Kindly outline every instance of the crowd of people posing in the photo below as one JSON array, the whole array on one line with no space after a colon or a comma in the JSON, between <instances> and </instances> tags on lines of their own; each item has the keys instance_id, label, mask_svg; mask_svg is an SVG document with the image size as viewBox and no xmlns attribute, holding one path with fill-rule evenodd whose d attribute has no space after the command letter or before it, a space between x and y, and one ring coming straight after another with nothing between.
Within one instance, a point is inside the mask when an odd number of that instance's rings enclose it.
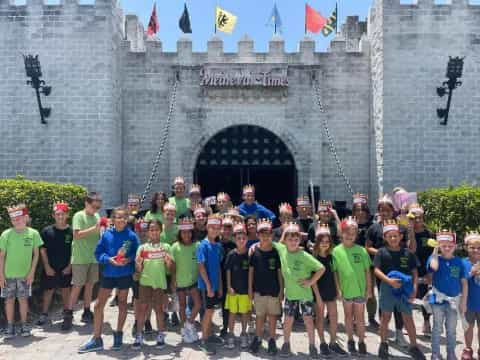
<instances>
[{"instance_id":1,"label":"crowd of people posing","mask_svg":"<svg viewBox=\"0 0 480 360\"><path fill-rule=\"evenodd\" d=\"M13 226L0 235L0 285L8 324L4 336L5 341L18 335L30 336L30 329L27 325L28 303L38 261L42 263L43 311L36 324L42 326L48 322L48 312L54 291L60 288L64 307L61 329L68 332L73 326L73 309L83 288L83 311L80 321L93 323L93 337L79 348L80 353L103 350L102 330L105 306L114 293L112 304L118 306L118 320L113 335L113 350L122 348L129 291L133 292L135 321L132 331L134 349L144 347L144 335L152 332L151 313L155 313L157 329L156 347L165 347L166 322L180 326L183 343L198 342L201 350L212 356L219 345L230 350L239 347L257 355L266 339L267 354L291 357L291 334L295 320L302 319L308 336L310 358L351 355L366 355L365 332L367 324L379 333L378 357L389 358L388 329L392 314L395 322L395 342L406 349L414 359L426 359L417 345L416 327L412 315L412 303L420 302L423 316L423 334L431 336L432 360L441 359L440 337L446 329L446 360L455 360L457 318L463 323L465 342L462 359L471 360L474 325L480 321L480 234L466 233L464 243L469 257L462 259L456 256L456 234L448 229L432 234L425 226L423 209L418 203L409 204L396 211L391 197L385 196L379 199L375 215L370 213L367 196L360 194L353 195L352 215L341 221L330 202L320 201L315 212L308 196L298 197L295 211L287 202L279 205L278 216L255 201L255 188L250 185L243 187L243 203L234 208L227 193L219 193L215 199L202 200L199 185L192 185L187 196L184 178L178 177L173 181L174 195L169 198L162 192L154 193L149 212L140 211L140 196L129 194L127 206L113 208L108 219L99 216L102 203L100 194L92 192L87 195L84 209L74 214L69 226L69 204L59 202L53 205L54 224L39 232L28 226L29 216L26 204L13 205L7 209ZM337 301L343 305L344 323L347 340L345 349L337 340ZM216 308L221 308L222 329L218 337L213 330L213 315ZM93 314L90 307L94 285L101 280ZM15 299L19 302L21 322L14 326ZM283 331L283 345L277 350L276 333L279 328ZM241 324L241 334L235 334L237 317ZM196 326L197 316L200 320L201 330ZM408 342L404 337L403 328L408 335ZM317 348L316 334L321 342Z\"/></svg>"}]
</instances>

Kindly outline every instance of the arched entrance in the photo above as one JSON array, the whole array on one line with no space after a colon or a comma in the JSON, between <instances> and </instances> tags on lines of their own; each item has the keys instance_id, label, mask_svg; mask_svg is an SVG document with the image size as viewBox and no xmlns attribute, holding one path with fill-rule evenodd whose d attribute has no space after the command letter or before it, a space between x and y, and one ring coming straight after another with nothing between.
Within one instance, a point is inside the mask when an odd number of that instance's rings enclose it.
<instances>
[{"instance_id":1,"label":"arched entrance","mask_svg":"<svg viewBox=\"0 0 480 360\"><path fill-rule=\"evenodd\" d=\"M245 184L255 184L258 201L276 212L279 202L287 201L294 205L297 194L297 173L293 156L283 141L273 133L259 126L245 125L239 125L226 128L215 135L206 143L198 157L194 174L194 180L202 186L202 192L204 196L216 195L220 190L229 193L235 205L241 201L241 189Z\"/></svg>"}]
</instances>

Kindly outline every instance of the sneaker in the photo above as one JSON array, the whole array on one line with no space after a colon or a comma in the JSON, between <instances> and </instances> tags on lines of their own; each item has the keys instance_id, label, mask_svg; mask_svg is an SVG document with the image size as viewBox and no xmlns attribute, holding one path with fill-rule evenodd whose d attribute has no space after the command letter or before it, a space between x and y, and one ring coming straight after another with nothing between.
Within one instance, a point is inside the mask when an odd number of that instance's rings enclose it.
<instances>
[{"instance_id":1,"label":"sneaker","mask_svg":"<svg viewBox=\"0 0 480 360\"><path fill-rule=\"evenodd\" d=\"M112 350L120 350L123 344L123 332L113 332L113 343Z\"/></svg>"},{"instance_id":2,"label":"sneaker","mask_svg":"<svg viewBox=\"0 0 480 360\"><path fill-rule=\"evenodd\" d=\"M73 320L73 311L71 310L65 310L63 316L63 321L61 326L61 330L63 331L67 331L71 329L72 328Z\"/></svg>"},{"instance_id":3,"label":"sneaker","mask_svg":"<svg viewBox=\"0 0 480 360\"><path fill-rule=\"evenodd\" d=\"M114 307L118 306L118 296L116 296L110 301L109 305L110 307Z\"/></svg>"},{"instance_id":4,"label":"sneaker","mask_svg":"<svg viewBox=\"0 0 480 360\"><path fill-rule=\"evenodd\" d=\"M448 352L447 350L447 360L457 360L457 359L456 355L454 351L452 352Z\"/></svg>"},{"instance_id":5,"label":"sneaker","mask_svg":"<svg viewBox=\"0 0 480 360\"><path fill-rule=\"evenodd\" d=\"M369 327L370 327L375 330L378 330L380 326L378 322L377 322L375 318L369 318Z\"/></svg>"},{"instance_id":6,"label":"sneaker","mask_svg":"<svg viewBox=\"0 0 480 360\"><path fill-rule=\"evenodd\" d=\"M164 348L166 344L165 343L165 338L164 334L159 332L157 336L156 343L156 345L155 345L157 349L162 349Z\"/></svg>"},{"instance_id":7,"label":"sneaker","mask_svg":"<svg viewBox=\"0 0 480 360\"><path fill-rule=\"evenodd\" d=\"M280 352L279 353L280 357L291 357L292 355L290 345L290 343L284 343L281 348Z\"/></svg>"},{"instance_id":8,"label":"sneaker","mask_svg":"<svg viewBox=\"0 0 480 360\"><path fill-rule=\"evenodd\" d=\"M351 354L356 354L357 351L356 350L355 341L353 340L348 340L347 344L348 352Z\"/></svg>"},{"instance_id":9,"label":"sneaker","mask_svg":"<svg viewBox=\"0 0 480 360\"><path fill-rule=\"evenodd\" d=\"M9 324L8 323L7 328L4 334L4 339L6 340L14 338L16 335L15 328L13 324Z\"/></svg>"},{"instance_id":10,"label":"sneaker","mask_svg":"<svg viewBox=\"0 0 480 360\"><path fill-rule=\"evenodd\" d=\"M403 348L408 348L409 346L409 345L405 338L402 330L396 330L395 339L395 343L399 346Z\"/></svg>"},{"instance_id":11,"label":"sneaker","mask_svg":"<svg viewBox=\"0 0 480 360\"><path fill-rule=\"evenodd\" d=\"M194 324L187 321L185 325L186 330L191 341L191 342L195 342L199 340L198 334L196 328Z\"/></svg>"},{"instance_id":12,"label":"sneaker","mask_svg":"<svg viewBox=\"0 0 480 360\"><path fill-rule=\"evenodd\" d=\"M256 333L256 325L254 320L251 320L248 325L248 328L247 333L250 335L254 336Z\"/></svg>"},{"instance_id":13,"label":"sneaker","mask_svg":"<svg viewBox=\"0 0 480 360\"><path fill-rule=\"evenodd\" d=\"M78 353L85 353L90 352L99 351L103 350L103 342L102 338L94 338L92 337L88 342L81 346L79 350L78 349Z\"/></svg>"},{"instance_id":14,"label":"sneaker","mask_svg":"<svg viewBox=\"0 0 480 360\"><path fill-rule=\"evenodd\" d=\"M150 335L154 332L153 331L152 325L150 320L146 320L145 323L144 327L145 335Z\"/></svg>"},{"instance_id":15,"label":"sneaker","mask_svg":"<svg viewBox=\"0 0 480 360\"><path fill-rule=\"evenodd\" d=\"M222 345L224 344L224 340L220 337L213 335L212 335L208 338L208 342L213 343L211 344Z\"/></svg>"},{"instance_id":16,"label":"sneaker","mask_svg":"<svg viewBox=\"0 0 480 360\"><path fill-rule=\"evenodd\" d=\"M132 337L135 337L137 334L137 323L135 320L131 331Z\"/></svg>"},{"instance_id":17,"label":"sneaker","mask_svg":"<svg viewBox=\"0 0 480 360\"><path fill-rule=\"evenodd\" d=\"M321 343L319 348L320 350L320 355L323 357L329 357L331 356L331 352L328 345L327 344L323 342L324 343Z\"/></svg>"},{"instance_id":18,"label":"sneaker","mask_svg":"<svg viewBox=\"0 0 480 360\"><path fill-rule=\"evenodd\" d=\"M20 328L20 335L23 337L27 337L31 336L31 331L29 327L27 325L23 324L22 324Z\"/></svg>"},{"instance_id":19,"label":"sneaker","mask_svg":"<svg viewBox=\"0 0 480 360\"><path fill-rule=\"evenodd\" d=\"M181 333L182 341L185 343L189 344L193 342L191 339L191 337L186 325L183 325L185 326L181 328Z\"/></svg>"},{"instance_id":20,"label":"sneaker","mask_svg":"<svg viewBox=\"0 0 480 360\"><path fill-rule=\"evenodd\" d=\"M231 334L227 337L227 341L224 346L226 346L224 347L230 350L233 350L235 347L235 339L234 335L231 335Z\"/></svg>"},{"instance_id":21,"label":"sneaker","mask_svg":"<svg viewBox=\"0 0 480 360\"><path fill-rule=\"evenodd\" d=\"M247 333L241 333L240 338L240 345L241 349L245 349L248 348L249 344L248 343L248 337Z\"/></svg>"},{"instance_id":22,"label":"sneaker","mask_svg":"<svg viewBox=\"0 0 480 360\"><path fill-rule=\"evenodd\" d=\"M379 348L378 353L378 357L381 359L388 359L389 357L388 347L388 343L384 342L381 342Z\"/></svg>"},{"instance_id":23,"label":"sneaker","mask_svg":"<svg viewBox=\"0 0 480 360\"><path fill-rule=\"evenodd\" d=\"M45 325L47 323L48 319L48 314L46 313L42 313L39 317L36 323L36 325L41 326Z\"/></svg>"},{"instance_id":24,"label":"sneaker","mask_svg":"<svg viewBox=\"0 0 480 360\"><path fill-rule=\"evenodd\" d=\"M90 309L85 308L83 314L82 312L81 321L84 323L89 323L93 322L93 314L90 310Z\"/></svg>"},{"instance_id":25,"label":"sneaker","mask_svg":"<svg viewBox=\"0 0 480 360\"><path fill-rule=\"evenodd\" d=\"M259 350L261 345L261 341L258 336L254 336L249 346L249 351L254 354L258 353Z\"/></svg>"},{"instance_id":26,"label":"sneaker","mask_svg":"<svg viewBox=\"0 0 480 360\"><path fill-rule=\"evenodd\" d=\"M199 345L199 349L207 355L209 356L217 354L216 353L215 345L209 342L203 341L201 341Z\"/></svg>"},{"instance_id":27,"label":"sneaker","mask_svg":"<svg viewBox=\"0 0 480 360\"><path fill-rule=\"evenodd\" d=\"M359 342L358 345L358 355L361 356L366 356L367 354L367 350L365 342Z\"/></svg>"},{"instance_id":28,"label":"sneaker","mask_svg":"<svg viewBox=\"0 0 480 360\"><path fill-rule=\"evenodd\" d=\"M461 359L462 360L472 360L473 358L473 349L469 348L464 348L462 352Z\"/></svg>"},{"instance_id":29,"label":"sneaker","mask_svg":"<svg viewBox=\"0 0 480 360\"><path fill-rule=\"evenodd\" d=\"M135 336L135 339L132 345L132 348L137 350L140 349L143 344L143 335L140 333Z\"/></svg>"},{"instance_id":30,"label":"sneaker","mask_svg":"<svg viewBox=\"0 0 480 360\"><path fill-rule=\"evenodd\" d=\"M180 323L178 316L176 312L173 312L171 315L171 324L173 327L177 327Z\"/></svg>"},{"instance_id":31,"label":"sneaker","mask_svg":"<svg viewBox=\"0 0 480 360\"><path fill-rule=\"evenodd\" d=\"M268 354L273 356L277 354L278 350L276 344L276 342L274 338L270 338L268 342L268 347L267 352Z\"/></svg>"},{"instance_id":32,"label":"sneaker","mask_svg":"<svg viewBox=\"0 0 480 360\"><path fill-rule=\"evenodd\" d=\"M315 346L316 345L310 344L309 347L309 355L310 359L318 359L318 352Z\"/></svg>"},{"instance_id":33,"label":"sneaker","mask_svg":"<svg viewBox=\"0 0 480 360\"><path fill-rule=\"evenodd\" d=\"M411 346L408 351L408 352L414 360L425 360L426 358L424 354L422 352L418 347L419 346Z\"/></svg>"},{"instance_id":34,"label":"sneaker","mask_svg":"<svg viewBox=\"0 0 480 360\"><path fill-rule=\"evenodd\" d=\"M334 342L329 344L329 349L334 355L344 357L348 355L348 353L336 342Z\"/></svg>"}]
</instances>

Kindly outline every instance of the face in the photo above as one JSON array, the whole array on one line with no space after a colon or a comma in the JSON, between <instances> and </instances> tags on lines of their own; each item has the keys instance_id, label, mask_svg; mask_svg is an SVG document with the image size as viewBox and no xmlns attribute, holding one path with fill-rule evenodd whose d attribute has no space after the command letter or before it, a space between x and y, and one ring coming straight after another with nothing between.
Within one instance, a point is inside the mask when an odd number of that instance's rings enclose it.
<instances>
[{"instance_id":1,"label":"face","mask_svg":"<svg viewBox=\"0 0 480 360\"><path fill-rule=\"evenodd\" d=\"M416 230L421 230L423 229L425 225L424 223L424 219L423 215L416 215L413 221L415 231Z\"/></svg>"},{"instance_id":2,"label":"face","mask_svg":"<svg viewBox=\"0 0 480 360\"><path fill-rule=\"evenodd\" d=\"M185 185L183 184L175 184L174 187L174 192L176 197L183 197L185 193Z\"/></svg>"},{"instance_id":3,"label":"face","mask_svg":"<svg viewBox=\"0 0 480 360\"><path fill-rule=\"evenodd\" d=\"M474 262L476 262L480 260L480 242L476 241L478 242L471 243L467 245L467 249L469 257L473 259Z\"/></svg>"},{"instance_id":4,"label":"face","mask_svg":"<svg viewBox=\"0 0 480 360\"><path fill-rule=\"evenodd\" d=\"M311 208L308 206L297 206L296 209L299 216L299 217L304 218L309 216L311 212Z\"/></svg>"},{"instance_id":5,"label":"face","mask_svg":"<svg viewBox=\"0 0 480 360\"><path fill-rule=\"evenodd\" d=\"M134 214L138 213L139 209L139 203L129 203L128 206L128 210L130 214Z\"/></svg>"},{"instance_id":6,"label":"face","mask_svg":"<svg viewBox=\"0 0 480 360\"><path fill-rule=\"evenodd\" d=\"M221 232L221 225L207 225L207 229L208 237L211 239L217 238L220 234Z\"/></svg>"},{"instance_id":7,"label":"face","mask_svg":"<svg viewBox=\"0 0 480 360\"><path fill-rule=\"evenodd\" d=\"M452 257L456 248L455 243L446 241L440 241L439 245L439 249L440 249L442 255L448 257Z\"/></svg>"},{"instance_id":8,"label":"face","mask_svg":"<svg viewBox=\"0 0 480 360\"><path fill-rule=\"evenodd\" d=\"M251 235L256 234L257 231L256 230L257 224L255 219L248 219L247 222L247 233Z\"/></svg>"},{"instance_id":9,"label":"face","mask_svg":"<svg viewBox=\"0 0 480 360\"><path fill-rule=\"evenodd\" d=\"M236 233L235 235L235 239L236 245L238 249L243 249L246 247L247 239L246 233L240 232L242 233Z\"/></svg>"},{"instance_id":10,"label":"face","mask_svg":"<svg viewBox=\"0 0 480 360\"><path fill-rule=\"evenodd\" d=\"M326 235L322 235L317 238L317 239L319 246L319 248L323 251L328 251L329 247L330 249L331 241L330 236Z\"/></svg>"},{"instance_id":11,"label":"face","mask_svg":"<svg viewBox=\"0 0 480 360\"><path fill-rule=\"evenodd\" d=\"M197 211L194 216L195 222L198 225L205 225L207 220L206 214L205 213L201 211Z\"/></svg>"},{"instance_id":12,"label":"face","mask_svg":"<svg viewBox=\"0 0 480 360\"><path fill-rule=\"evenodd\" d=\"M224 225L222 228L222 238L226 239L230 239L232 235L233 229L234 228L230 225Z\"/></svg>"},{"instance_id":13,"label":"face","mask_svg":"<svg viewBox=\"0 0 480 360\"><path fill-rule=\"evenodd\" d=\"M116 211L113 216L113 224L116 230L119 231L123 231L127 224L127 219L128 217L126 212L124 211Z\"/></svg>"},{"instance_id":14,"label":"face","mask_svg":"<svg viewBox=\"0 0 480 360\"><path fill-rule=\"evenodd\" d=\"M17 230L22 230L26 227L28 218L27 217L26 215L21 215L23 216L18 216L13 218L9 218L11 219L12 226Z\"/></svg>"},{"instance_id":15,"label":"face","mask_svg":"<svg viewBox=\"0 0 480 360\"><path fill-rule=\"evenodd\" d=\"M282 224L290 222L293 220L293 217L291 213L287 212L283 212L282 214L281 212L279 219Z\"/></svg>"},{"instance_id":16,"label":"face","mask_svg":"<svg viewBox=\"0 0 480 360\"><path fill-rule=\"evenodd\" d=\"M166 222L171 223L175 220L176 212L172 210L169 210L165 212L165 218Z\"/></svg>"},{"instance_id":17,"label":"face","mask_svg":"<svg viewBox=\"0 0 480 360\"><path fill-rule=\"evenodd\" d=\"M163 207L165 204L165 200L163 196L158 196L156 200L156 204L158 208L159 209L163 209Z\"/></svg>"},{"instance_id":18,"label":"face","mask_svg":"<svg viewBox=\"0 0 480 360\"><path fill-rule=\"evenodd\" d=\"M85 204L85 209L88 214L93 214L97 212L101 209L102 205L102 201L96 200L90 202L86 201Z\"/></svg>"},{"instance_id":19,"label":"face","mask_svg":"<svg viewBox=\"0 0 480 360\"><path fill-rule=\"evenodd\" d=\"M348 246L352 246L355 243L358 232L358 230L356 227L352 226L348 226L345 230L342 231L342 239L344 244Z\"/></svg>"},{"instance_id":20,"label":"face","mask_svg":"<svg viewBox=\"0 0 480 360\"><path fill-rule=\"evenodd\" d=\"M148 238L150 241L155 243L160 241L160 238L161 230L157 223L151 223L148 229Z\"/></svg>"},{"instance_id":21,"label":"face","mask_svg":"<svg viewBox=\"0 0 480 360\"><path fill-rule=\"evenodd\" d=\"M195 202L199 203L201 200L201 195L198 193L194 193L190 194L190 199Z\"/></svg>"},{"instance_id":22,"label":"face","mask_svg":"<svg viewBox=\"0 0 480 360\"><path fill-rule=\"evenodd\" d=\"M259 232L258 235L260 242L264 244L268 244L271 243L272 239L272 233L271 231L263 230Z\"/></svg>"},{"instance_id":23,"label":"face","mask_svg":"<svg viewBox=\"0 0 480 360\"><path fill-rule=\"evenodd\" d=\"M319 220L324 223L328 223L330 220L330 213L327 211L318 211Z\"/></svg>"},{"instance_id":24,"label":"face","mask_svg":"<svg viewBox=\"0 0 480 360\"><path fill-rule=\"evenodd\" d=\"M399 232L395 231L390 231L385 234L384 235L384 239L391 248L396 248L400 247L400 243L402 236Z\"/></svg>"},{"instance_id":25,"label":"face","mask_svg":"<svg viewBox=\"0 0 480 360\"><path fill-rule=\"evenodd\" d=\"M66 225L68 218L68 214L62 211L56 211L58 212L54 212L53 217L54 218L57 225L62 225L62 226Z\"/></svg>"},{"instance_id":26,"label":"face","mask_svg":"<svg viewBox=\"0 0 480 360\"><path fill-rule=\"evenodd\" d=\"M227 202L224 197L219 197L221 198L217 198L216 204L217 208L219 211L223 211L226 210Z\"/></svg>"},{"instance_id":27,"label":"face","mask_svg":"<svg viewBox=\"0 0 480 360\"><path fill-rule=\"evenodd\" d=\"M183 243L188 244L190 244L192 239L192 231L190 230L180 230L180 235Z\"/></svg>"},{"instance_id":28,"label":"face","mask_svg":"<svg viewBox=\"0 0 480 360\"><path fill-rule=\"evenodd\" d=\"M300 243L300 234L296 233L287 233L285 236L285 241L287 248L287 250L291 252L296 251L298 250Z\"/></svg>"},{"instance_id":29,"label":"face","mask_svg":"<svg viewBox=\"0 0 480 360\"><path fill-rule=\"evenodd\" d=\"M254 193L249 192L249 193L243 195L243 199L247 204L251 204L254 203L255 199L255 197Z\"/></svg>"},{"instance_id":30,"label":"face","mask_svg":"<svg viewBox=\"0 0 480 360\"><path fill-rule=\"evenodd\" d=\"M362 223L366 221L368 217L368 213L366 209L360 204L355 204L352 210L352 215L356 218L359 223Z\"/></svg>"},{"instance_id":31,"label":"face","mask_svg":"<svg viewBox=\"0 0 480 360\"><path fill-rule=\"evenodd\" d=\"M387 220L391 220L393 217L393 208L389 205L385 204L381 204L379 207L379 214L381 218L383 221Z\"/></svg>"}]
</instances>

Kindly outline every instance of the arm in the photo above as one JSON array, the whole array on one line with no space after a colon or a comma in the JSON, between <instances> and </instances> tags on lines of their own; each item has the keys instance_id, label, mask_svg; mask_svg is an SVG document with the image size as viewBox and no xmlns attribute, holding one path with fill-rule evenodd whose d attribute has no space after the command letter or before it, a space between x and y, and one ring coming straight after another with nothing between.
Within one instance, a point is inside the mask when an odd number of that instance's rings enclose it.
<instances>
[{"instance_id":1,"label":"arm","mask_svg":"<svg viewBox=\"0 0 480 360\"><path fill-rule=\"evenodd\" d=\"M0 288L1 288L5 287L6 283L4 272L5 258L5 252L2 250L0 250Z\"/></svg>"},{"instance_id":2,"label":"arm","mask_svg":"<svg viewBox=\"0 0 480 360\"><path fill-rule=\"evenodd\" d=\"M366 298L369 299L373 297L373 288L372 279L371 275L370 268L368 268L365 270L366 282Z\"/></svg>"},{"instance_id":3,"label":"arm","mask_svg":"<svg viewBox=\"0 0 480 360\"><path fill-rule=\"evenodd\" d=\"M401 286L401 282L397 279L387 277L378 267L375 267L374 273L376 277L380 279L383 283L384 282L394 288L400 288Z\"/></svg>"},{"instance_id":4,"label":"arm","mask_svg":"<svg viewBox=\"0 0 480 360\"><path fill-rule=\"evenodd\" d=\"M412 219L409 219L408 230L408 237L407 246L409 250L413 253L416 253L417 247L417 243L415 234L414 230L413 221Z\"/></svg>"},{"instance_id":5,"label":"arm","mask_svg":"<svg viewBox=\"0 0 480 360\"><path fill-rule=\"evenodd\" d=\"M204 263L199 263L198 265L199 273L201 277L205 283L207 291L207 296L209 297L213 297L213 294L212 289Z\"/></svg>"},{"instance_id":6,"label":"arm","mask_svg":"<svg viewBox=\"0 0 480 360\"><path fill-rule=\"evenodd\" d=\"M418 271L419 270L416 269L412 270L412 276L413 288L413 292L410 297L409 300L413 303L416 297L418 286Z\"/></svg>"},{"instance_id":7,"label":"arm","mask_svg":"<svg viewBox=\"0 0 480 360\"><path fill-rule=\"evenodd\" d=\"M40 250L40 252L42 263L45 269L45 273L49 276L54 276L55 274L55 272L51 267L49 263L49 261L46 248L45 247L41 247Z\"/></svg>"},{"instance_id":8,"label":"arm","mask_svg":"<svg viewBox=\"0 0 480 360\"><path fill-rule=\"evenodd\" d=\"M365 246L365 248L370 255L377 255L375 254L379 251L377 249L373 247L373 243L370 239L366 239Z\"/></svg>"},{"instance_id":9,"label":"arm","mask_svg":"<svg viewBox=\"0 0 480 360\"><path fill-rule=\"evenodd\" d=\"M318 270L317 270L312 277L308 279L304 279L300 281L303 286L307 287L311 287L315 284L316 284L325 271L325 269L323 266Z\"/></svg>"},{"instance_id":10,"label":"arm","mask_svg":"<svg viewBox=\"0 0 480 360\"><path fill-rule=\"evenodd\" d=\"M223 295L223 282L222 275L221 266L219 266L219 281L218 292L220 299Z\"/></svg>"},{"instance_id":11,"label":"arm","mask_svg":"<svg viewBox=\"0 0 480 360\"><path fill-rule=\"evenodd\" d=\"M467 309L468 288L468 282L466 278L462 278L461 281L462 288L461 299L459 306L459 309L462 314L466 314L465 313Z\"/></svg>"},{"instance_id":12,"label":"arm","mask_svg":"<svg viewBox=\"0 0 480 360\"><path fill-rule=\"evenodd\" d=\"M249 266L248 283L248 294L251 301L253 300L253 284L254 272L254 268L253 266Z\"/></svg>"},{"instance_id":13,"label":"arm","mask_svg":"<svg viewBox=\"0 0 480 360\"><path fill-rule=\"evenodd\" d=\"M80 240L91 234L95 232L99 232L100 230L100 221L98 221L96 225L85 229L79 230L73 230L73 240Z\"/></svg>"},{"instance_id":14,"label":"arm","mask_svg":"<svg viewBox=\"0 0 480 360\"><path fill-rule=\"evenodd\" d=\"M341 300L343 296L342 293L338 276L337 272L334 272L334 277L335 283L337 294L337 299Z\"/></svg>"},{"instance_id":15,"label":"arm","mask_svg":"<svg viewBox=\"0 0 480 360\"><path fill-rule=\"evenodd\" d=\"M36 267L38 263L39 257L39 248L37 247L36 246L33 250L33 255L30 272L28 274L25 280L26 280L27 284L30 285L32 284L34 279Z\"/></svg>"},{"instance_id":16,"label":"arm","mask_svg":"<svg viewBox=\"0 0 480 360\"><path fill-rule=\"evenodd\" d=\"M435 247L432 253L428 267L434 272L436 272L438 270L439 266L439 261L438 256L439 258L438 251L438 247Z\"/></svg>"},{"instance_id":17,"label":"arm","mask_svg":"<svg viewBox=\"0 0 480 360\"><path fill-rule=\"evenodd\" d=\"M104 236L102 236L96 246L94 254L97 261L102 264L106 264L110 263L110 258L111 258L107 252L106 253L106 248L104 242Z\"/></svg>"},{"instance_id":18,"label":"arm","mask_svg":"<svg viewBox=\"0 0 480 360\"><path fill-rule=\"evenodd\" d=\"M234 289L231 286L231 270L227 270L226 274L227 292L230 294L234 295L235 293Z\"/></svg>"},{"instance_id":19,"label":"arm","mask_svg":"<svg viewBox=\"0 0 480 360\"><path fill-rule=\"evenodd\" d=\"M277 273L279 284L280 291L279 292L279 298L280 302L282 302L284 298L284 281L283 276L280 269L279 270L278 268Z\"/></svg>"},{"instance_id":20,"label":"arm","mask_svg":"<svg viewBox=\"0 0 480 360\"><path fill-rule=\"evenodd\" d=\"M312 287L315 299L317 304L321 304L321 299L318 287L318 285L316 282Z\"/></svg>"}]
</instances>

